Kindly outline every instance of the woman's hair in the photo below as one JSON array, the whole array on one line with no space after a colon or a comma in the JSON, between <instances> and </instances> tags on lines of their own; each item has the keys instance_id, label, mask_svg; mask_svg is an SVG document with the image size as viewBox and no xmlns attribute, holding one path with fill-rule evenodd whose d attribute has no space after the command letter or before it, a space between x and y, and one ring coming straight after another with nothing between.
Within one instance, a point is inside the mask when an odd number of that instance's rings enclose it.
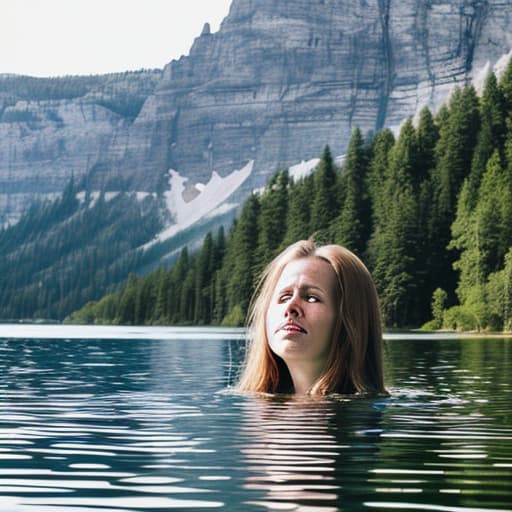
<instances>
[{"instance_id":1,"label":"woman's hair","mask_svg":"<svg viewBox=\"0 0 512 512\"><path fill-rule=\"evenodd\" d=\"M338 314L325 372L310 390L312 394L340 393L344 394L384 392L382 361L382 326L377 294L370 273L360 259L348 249L338 245L327 245L319 247L312 241L303 240L293 244L278 255L263 271L252 301L248 317L248 331L249 335L245 366L238 385L238 390L258 392L293 392L293 384L286 365L282 359L271 351L266 334L266 316L275 287L285 266L292 261L304 258L318 258L329 263L337 276Z\"/></svg>"}]
</instances>

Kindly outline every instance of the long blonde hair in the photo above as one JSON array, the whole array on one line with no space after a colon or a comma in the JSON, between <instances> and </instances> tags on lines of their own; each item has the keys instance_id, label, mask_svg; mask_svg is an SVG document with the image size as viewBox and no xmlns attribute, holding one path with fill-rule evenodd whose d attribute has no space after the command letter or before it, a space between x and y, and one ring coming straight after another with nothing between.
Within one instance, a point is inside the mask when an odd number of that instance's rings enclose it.
<instances>
[{"instance_id":1,"label":"long blonde hair","mask_svg":"<svg viewBox=\"0 0 512 512\"><path fill-rule=\"evenodd\" d=\"M311 394L384 392L382 361L382 326L377 294L370 273L360 259L348 249L338 245L327 245L319 247L311 240L302 240L291 245L277 256L263 271L251 304L248 320L248 343L245 364L238 386L239 391L266 392L293 392L293 387L287 367L283 360L271 351L266 334L266 314L277 282L285 266L292 261L303 258L312 257L324 260L330 264L336 274L339 300L339 313L337 317L326 370L311 390Z\"/></svg>"}]
</instances>

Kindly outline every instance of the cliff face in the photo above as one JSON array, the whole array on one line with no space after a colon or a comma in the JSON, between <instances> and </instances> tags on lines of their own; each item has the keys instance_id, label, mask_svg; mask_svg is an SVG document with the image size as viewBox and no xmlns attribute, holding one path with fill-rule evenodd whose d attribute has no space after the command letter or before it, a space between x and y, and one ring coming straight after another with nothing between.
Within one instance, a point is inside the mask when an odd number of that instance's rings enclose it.
<instances>
[{"instance_id":1,"label":"cliff face","mask_svg":"<svg viewBox=\"0 0 512 512\"><path fill-rule=\"evenodd\" d=\"M145 81L143 105L136 115L128 116L104 100L104 90L69 99L20 101L5 108L0 119L0 210L5 218L26 204L27 198L36 192L52 193L60 191L71 174L85 178L89 187L106 189L163 190L167 171L172 168L188 178L190 183L207 182L215 170L222 177L254 160L252 176L244 183L247 189L262 185L269 173L299 161L317 157L325 144L329 144L334 154L343 154L353 125L367 132L394 125L428 105L435 110L455 86L476 77L481 70L494 64L512 49L512 0L278 0L233 0L230 11L217 33L211 34L208 25L194 42L189 55L169 64L159 76L151 75L151 82ZM133 88L120 89L129 99Z\"/></svg>"},{"instance_id":2,"label":"cliff face","mask_svg":"<svg viewBox=\"0 0 512 512\"><path fill-rule=\"evenodd\" d=\"M90 77L71 77L44 79L8 75L0 76L0 226L7 221L15 221L20 213L24 211L34 198L51 198L60 193L73 176L77 182L83 179L86 188L90 174L104 171L105 188L109 188L109 179L110 160L116 158L115 147L128 145L127 137L129 128L148 96L153 93L162 74L161 70ZM113 188L119 190L122 184L118 181Z\"/></svg>"}]
</instances>

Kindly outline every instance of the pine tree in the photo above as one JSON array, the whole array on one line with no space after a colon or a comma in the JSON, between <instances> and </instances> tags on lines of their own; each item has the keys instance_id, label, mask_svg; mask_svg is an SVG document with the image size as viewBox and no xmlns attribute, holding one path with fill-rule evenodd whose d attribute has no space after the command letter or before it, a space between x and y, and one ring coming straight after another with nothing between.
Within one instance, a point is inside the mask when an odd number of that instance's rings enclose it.
<instances>
[{"instance_id":1,"label":"pine tree","mask_svg":"<svg viewBox=\"0 0 512 512\"><path fill-rule=\"evenodd\" d=\"M238 228L238 220L236 217L232 224L227 237L221 266L216 273L215 280L215 295L214 322L217 324L221 324L224 318L228 313L228 301L227 284L234 266L234 258L232 244L233 237Z\"/></svg>"},{"instance_id":2,"label":"pine tree","mask_svg":"<svg viewBox=\"0 0 512 512\"><path fill-rule=\"evenodd\" d=\"M196 258L194 291L195 291L194 309L193 324L210 324L212 312L210 303L211 291L211 283L215 269L214 264L214 244L212 234L208 233L204 240L201 248Z\"/></svg>"},{"instance_id":3,"label":"pine tree","mask_svg":"<svg viewBox=\"0 0 512 512\"><path fill-rule=\"evenodd\" d=\"M434 325L433 326L434 329L441 329L443 326L443 317L446 305L447 299L447 295L445 291L441 288L437 288L433 293L432 300L432 316Z\"/></svg>"},{"instance_id":4,"label":"pine tree","mask_svg":"<svg viewBox=\"0 0 512 512\"><path fill-rule=\"evenodd\" d=\"M173 267L170 274L170 285L168 289L167 302L167 312L166 317L169 323L172 324L183 323L183 318L181 317L180 310L181 290L185 279L189 265L189 259L188 248L184 247L181 251L180 255L176 263Z\"/></svg>"},{"instance_id":5,"label":"pine tree","mask_svg":"<svg viewBox=\"0 0 512 512\"><path fill-rule=\"evenodd\" d=\"M428 107L424 107L420 112L419 121L416 133L417 135L417 154L415 175L417 185L425 181L429 176L436 163L435 149L439 136L439 129L435 122L431 112Z\"/></svg>"},{"instance_id":6,"label":"pine tree","mask_svg":"<svg viewBox=\"0 0 512 512\"><path fill-rule=\"evenodd\" d=\"M512 245L512 227L510 221L512 217L512 173L503 169L499 152L495 150L488 163L479 188L475 208L469 208L475 201L469 201L466 196L473 193L467 179L460 196L458 215L452 227L453 239L450 246L460 251L460 257L454 264L454 268L459 271L459 278L457 293L460 303L477 318L478 328L487 326L496 327L498 320L489 313L490 309L496 311L496 307L489 309L487 296L490 289L495 303L496 295L495 278L505 263L505 256ZM486 284L490 278L490 284Z\"/></svg>"},{"instance_id":7,"label":"pine tree","mask_svg":"<svg viewBox=\"0 0 512 512\"><path fill-rule=\"evenodd\" d=\"M480 111L481 125L478 135L477 142L473 156L469 178L469 185L473 192L472 196L476 199L476 192L480 184L481 178L485 170L488 160L496 149L503 155L503 149L505 133L505 119L504 98L501 90L498 85L495 75L492 72L487 78L481 101Z\"/></svg>"},{"instance_id":8,"label":"pine tree","mask_svg":"<svg viewBox=\"0 0 512 512\"><path fill-rule=\"evenodd\" d=\"M458 205L456 218L452 225L452 239L449 245L449 249L456 249L459 253L459 258L453 264L454 269L459 272L457 288L456 290L459 301L463 303L468 299L470 290L474 289L483 285L486 276L482 265L482 255L480 227L475 221L474 208L478 200L478 191L474 191L468 178L464 183L458 199Z\"/></svg>"},{"instance_id":9,"label":"pine tree","mask_svg":"<svg viewBox=\"0 0 512 512\"><path fill-rule=\"evenodd\" d=\"M151 318L151 323L161 324L165 323L169 307L168 302L168 292L172 285L171 272L165 271L162 267L159 272L159 277L157 280L157 285L155 311Z\"/></svg>"},{"instance_id":10,"label":"pine tree","mask_svg":"<svg viewBox=\"0 0 512 512\"><path fill-rule=\"evenodd\" d=\"M388 172L390 153L395 143L395 138L390 129L384 129L376 135L372 143L372 157L369 166L369 171L367 177L367 185L371 200L372 214L372 226L377 225L385 220L388 201L384 194L384 188L388 176Z\"/></svg>"},{"instance_id":11,"label":"pine tree","mask_svg":"<svg viewBox=\"0 0 512 512\"><path fill-rule=\"evenodd\" d=\"M409 245L407 252L408 264L403 267L404 273L402 277L409 275L414 283L415 292L407 306L408 314L402 319L409 324L423 323L429 315L429 307L432 290L430 283L429 253L429 222L431 199L430 171L434 166L434 149L438 134L432 115L428 109L424 108L421 113L417 131L414 127L411 119L407 119L402 126L399 137L392 149L389 158L388 180L383 198L379 198L380 208L376 209L380 214L378 223L386 225L389 217L389 204L395 190L402 190L398 197L404 202L404 214L408 215L404 222L410 231L410 239L407 243L403 238L401 242ZM416 228L414 228L413 215L415 220Z\"/></svg>"},{"instance_id":12,"label":"pine tree","mask_svg":"<svg viewBox=\"0 0 512 512\"><path fill-rule=\"evenodd\" d=\"M380 298L384 322L388 327L411 325L415 319L413 310L415 289L414 274L414 260L411 256L415 251L414 242L416 234L416 207L412 187L408 184L401 188L397 188L389 198L388 220L384 225L377 225L369 244L369 251L373 264L373 275Z\"/></svg>"},{"instance_id":13,"label":"pine tree","mask_svg":"<svg viewBox=\"0 0 512 512\"><path fill-rule=\"evenodd\" d=\"M414 191L414 179L415 161L417 156L416 135L410 119L403 126L399 137L390 154L389 168L384 183L383 194L387 201L386 216L378 216L368 250L376 285L379 292L385 324L391 326L411 325L418 321L417 305L415 301L415 282L418 273L417 262L418 256L417 252L418 230L416 217L417 213L417 202Z\"/></svg>"},{"instance_id":14,"label":"pine tree","mask_svg":"<svg viewBox=\"0 0 512 512\"><path fill-rule=\"evenodd\" d=\"M359 255L363 254L370 234L371 224L371 214L369 198L365 186L368 162L367 153L361 131L354 127L347 151L347 155L343 169L341 182L344 189L344 201L341 211L332 224L331 230L333 239L337 243L345 246Z\"/></svg>"},{"instance_id":15,"label":"pine tree","mask_svg":"<svg viewBox=\"0 0 512 512\"><path fill-rule=\"evenodd\" d=\"M436 148L437 164L432 173L432 202L430 226L430 237L434 244L431 248L431 272L435 278L434 287L441 286L448 293L449 301L453 300L453 296L456 285L457 277L453 269L453 263L458 257L453 251L449 252L447 248L451 238L451 227L457 208L457 197L464 181L470 172L473 150L476 143L479 126L479 107L478 100L473 86L468 86L462 91L456 90L450 101L449 107L438 114L440 122L440 137Z\"/></svg>"},{"instance_id":16,"label":"pine tree","mask_svg":"<svg viewBox=\"0 0 512 512\"><path fill-rule=\"evenodd\" d=\"M390 164L390 174L394 184L398 186L408 184L417 189L417 185L419 181L417 177L417 172L418 150L416 132L411 119L406 120L401 129L399 137L392 150Z\"/></svg>"},{"instance_id":17,"label":"pine tree","mask_svg":"<svg viewBox=\"0 0 512 512\"><path fill-rule=\"evenodd\" d=\"M489 161L479 189L477 205L475 211L475 221L480 230L481 245L483 254L483 270L486 275L503 267L505 255L512 243L512 173L502 168L500 153L496 150Z\"/></svg>"},{"instance_id":18,"label":"pine tree","mask_svg":"<svg viewBox=\"0 0 512 512\"><path fill-rule=\"evenodd\" d=\"M311 205L311 192L313 188L314 175L310 174L309 176L304 177L296 182L290 179L288 190L288 206L285 224L286 229L284 239L280 249L283 249L289 245L297 241L309 238L311 231L310 227Z\"/></svg>"},{"instance_id":19,"label":"pine tree","mask_svg":"<svg viewBox=\"0 0 512 512\"><path fill-rule=\"evenodd\" d=\"M214 246L214 266L215 270L211 287L211 321L215 324L220 324L227 313L226 284L227 279L225 270L223 270L225 265L225 259L227 244L223 225L218 230ZM235 218L232 229L233 229L237 222Z\"/></svg>"},{"instance_id":20,"label":"pine tree","mask_svg":"<svg viewBox=\"0 0 512 512\"><path fill-rule=\"evenodd\" d=\"M178 323L183 324L188 324L192 323L194 319L195 303L195 292L194 288L195 282L195 264L194 258L190 258L191 262L187 270L184 281L181 286L179 301L179 318Z\"/></svg>"},{"instance_id":21,"label":"pine tree","mask_svg":"<svg viewBox=\"0 0 512 512\"><path fill-rule=\"evenodd\" d=\"M473 86L467 86L463 91L457 90L450 101L450 115L440 133L440 138L437 150L439 154L437 174L439 182L438 189L439 203L441 210L449 216L454 214L456 203L456 198L459 190L470 169L480 123L479 106L479 101Z\"/></svg>"},{"instance_id":22,"label":"pine tree","mask_svg":"<svg viewBox=\"0 0 512 512\"><path fill-rule=\"evenodd\" d=\"M119 306L118 317L119 323L123 325L132 325L135 323L136 301L138 282L138 277L134 274L130 274L125 289L122 294Z\"/></svg>"},{"instance_id":23,"label":"pine tree","mask_svg":"<svg viewBox=\"0 0 512 512\"><path fill-rule=\"evenodd\" d=\"M258 219L260 204L257 196L252 195L245 202L239 218L232 231L227 245L226 254L221 273L221 280L218 291L225 293L226 309L227 315L236 307L240 307L244 315L247 311L249 302L253 292L255 279L253 272L258 235Z\"/></svg>"},{"instance_id":24,"label":"pine tree","mask_svg":"<svg viewBox=\"0 0 512 512\"><path fill-rule=\"evenodd\" d=\"M512 57L508 63L502 76L499 83L500 89L502 93L504 101L505 116L507 120L507 126L509 130L512 129Z\"/></svg>"},{"instance_id":25,"label":"pine tree","mask_svg":"<svg viewBox=\"0 0 512 512\"><path fill-rule=\"evenodd\" d=\"M226 241L224 229L224 226L221 225L218 229L217 234L215 239L213 256L214 260L214 264L213 265L215 269L219 269L221 267L223 258L224 258L226 247Z\"/></svg>"},{"instance_id":26,"label":"pine tree","mask_svg":"<svg viewBox=\"0 0 512 512\"><path fill-rule=\"evenodd\" d=\"M432 279L436 265L435 257L438 241L434 235L435 231L433 224L433 213L434 187L431 177L436 165L436 146L439 139L439 129L429 109L426 107L421 110L418 126L416 131L417 139L417 156L415 170L415 183L418 205L417 213L418 233L417 259L418 265L418 292L417 297L419 310L424 311L426 319L427 305L435 289L442 284Z\"/></svg>"},{"instance_id":27,"label":"pine tree","mask_svg":"<svg viewBox=\"0 0 512 512\"><path fill-rule=\"evenodd\" d=\"M271 260L276 254L283 240L286 230L286 225L285 220L287 215L288 203L288 187L289 179L288 172L284 171L276 174L270 180L259 200L260 204L260 209L258 217L258 237L255 264L253 271L257 276L261 271Z\"/></svg>"},{"instance_id":28,"label":"pine tree","mask_svg":"<svg viewBox=\"0 0 512 512\"><path fill-rule=\"evenodd\" d=\"M313 198L311 210L311 223L310 228L313 233L325 230L329 225L337 213L336 192L337 173L329 147L325 146L320 162L314 172L314 183Z\"/></svg>"}]
</instances>

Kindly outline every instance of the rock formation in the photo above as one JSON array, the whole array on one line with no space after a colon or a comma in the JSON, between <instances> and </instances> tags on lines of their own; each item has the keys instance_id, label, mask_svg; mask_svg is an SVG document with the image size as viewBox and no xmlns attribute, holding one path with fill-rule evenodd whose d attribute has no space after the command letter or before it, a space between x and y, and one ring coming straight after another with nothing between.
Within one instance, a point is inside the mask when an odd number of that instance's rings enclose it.
<instances>
[{"instance_id":1,"label":"rock formation","mask_svg":"<svg viewBox=\"0 0 512 512\"><path fill-rule=\"evenodd\" d=\"M229 13L216 34L207 25L191 47L190 54L168 64L162 72L147 73L109 89L105 76L79 97L51 99L19 98L12 92L0 91L3 106L0 121L0 222L14 218L35 194L59 193L72 174L91 189L128 189L162 192L167 185L167 174L170 168L189 178L189 185L208 182L214 172L223 177L254 160L252 176L243 185L248 189L261 186L271 172L318 156L326 143L336 155L344 152L352 127L358 125L363 132L376 131L385 126L395 126L427 105L435 110L453 88L479 76L483 69L489 69L512 50L512 0L233 0ZM121 107L120 97L140 99L142 107L128 115Z\"/></svg>"}]
</instances>

